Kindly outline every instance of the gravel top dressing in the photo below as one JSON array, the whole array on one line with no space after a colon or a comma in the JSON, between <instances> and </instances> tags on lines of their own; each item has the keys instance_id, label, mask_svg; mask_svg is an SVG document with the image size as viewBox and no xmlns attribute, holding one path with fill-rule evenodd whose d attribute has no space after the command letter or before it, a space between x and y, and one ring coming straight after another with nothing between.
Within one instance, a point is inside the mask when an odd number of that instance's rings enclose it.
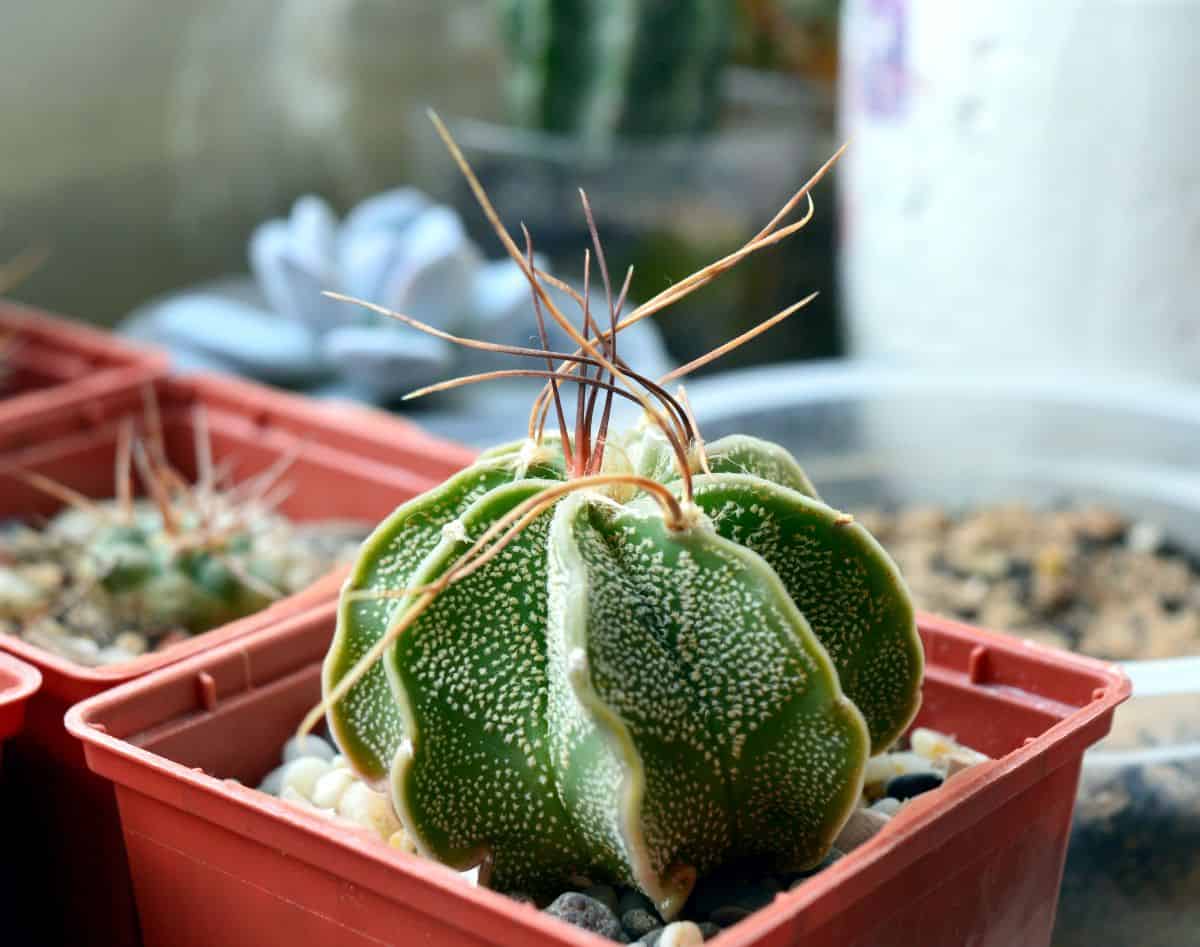
<instances>
[{"instance_id":1,"label":"gravel top dressing","mask_svg":"<svg viewBox=\"0 0 1200 947\"><path fill-rule=\"evenodd\" d=\"M578 878L574 890L565 890L547 905L540 905L546 913L620 943L632 943L653 947L688 947L705 941L771 903L777 893L792 889L876 835L910 798L932 790L987 757L936 731L917 728L900 748L872 757L867 764L862 797L823 861L809 871L781 874L765 873L751 865L729 865L699 880L676 921L666 925L650 900L634 889ZM387 797L369 787L325 738L310 736L289 740L282 750L282 764L266 777L258 789L345 824L349 830L369 832L387 844L412 854L419 853L397 818ZM527 894L504 892L516 900L534 902ZM475 883L476 869L462 874L469 883Z\"/></svg>"},{"instance_id":2,"label":"gravel top dressing","mask_svg":"<svg viewBox=\"0 0 1200 947\"><path fill-rule=\"evenodd\" d=\"M0 524L0 633L13 635L84 666L98 666L128 661L262 608L275 599L304 589L338 562L350 560L368 529L362 524L331 521L297 524L278 514L247 504L228 520L192 530L184 520L174 538L162 531L160 511L150 502L134 502L125 516L112 500L64 510L40 528L17 522Z\"/></svg>"},{"instance_id":3,"label":"gravel top dressing","mask_svg":"<svg viewBox=\"0 0 1200 947\"><path fill-rule=\"evenodd\" d=\"M1195 561L1168 543L1161 528L1149 522L1131 521L1110 510L1097 507L1039 510L1017 504L986 507L957 515L935 507L911 507L892 512L862 510L856 516L897 561L919 608L1108 660L1152 659L1200 654L1200 572Z\"/></svg>"},{"instance_id":4,"label":"gravel top dressing","mask_svg":"<svg viewBox=\"0 0 1200 947\"><path fill-rule=\"evenodd\" d=\"M1015 504L981 508L957 515L929 506L860 511L858 517L898 561L919 608L1108 660L1162 659L1200 654L1200 570L1194 558L1171 544L1158 524L1131 520L1101 507L1037 510ZM1080 947L1102 942L1164 947L1200 944L1200 683L1195 693L1131 701L1119 710L1105 749L1162 751L1171 755L1157 760L1131 760L1125 765L1085 766L1072 832L1054 941L1056 947ZM1192 743L1190 754L1174 748Z\"/></svg>"}]
</instances>

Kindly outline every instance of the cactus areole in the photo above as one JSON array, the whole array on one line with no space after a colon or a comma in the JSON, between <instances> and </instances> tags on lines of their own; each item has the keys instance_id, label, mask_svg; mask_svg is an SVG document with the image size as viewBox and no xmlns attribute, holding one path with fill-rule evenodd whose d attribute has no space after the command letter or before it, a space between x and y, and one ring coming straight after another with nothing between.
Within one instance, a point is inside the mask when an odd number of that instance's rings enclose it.
<instances>
[{"instance_id":1,"label":"cactus areole","mask_svg":"<svg viewBox=\"0 0 1200 947\"><path fill-rule=\"evenodd\" d=\"M362 774L387 789L399 818L421 853L460 870L480 864L482 883L550 898L579 876L637 886L670 918L681 908L698 876L734 859L751 858L785 871L818 864L860 796L865 761L901 736L918 708L923 660L909 595L891 559L861 525L821 502L797 462L779 446L741 434L704 444L684 398L632 373L619 358L619 330L707 280L786 229L783 212L750 246L676 285L618 322L619 302L610 304L603 330L585 310L573 353L510 349L508 353L549 362L548 384L534 406L528 439L484 452L471 467L396 510L366 541L341 596L336 634L324 666L322 710L342 751ZM549 303L528 242L523 254L499 226L502 242L526 269L540 326ZM608 430L613 396L635 400L644 410L641 422L622 432ZM543 432L550 409L559 417L558 433ZM568 429L564 401L574 400L575 420ZM609 286L593 226L594 255ZM473 187L475 178L449 142Z\"/></svg>"}]
</instances>

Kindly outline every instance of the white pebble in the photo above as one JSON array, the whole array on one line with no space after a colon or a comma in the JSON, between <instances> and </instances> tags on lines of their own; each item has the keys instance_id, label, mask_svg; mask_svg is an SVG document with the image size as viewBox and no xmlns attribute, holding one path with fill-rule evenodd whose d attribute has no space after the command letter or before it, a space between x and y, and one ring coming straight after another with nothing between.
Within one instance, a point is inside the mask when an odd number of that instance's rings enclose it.
<instances>
[{"instance_id":1,"label":"white pebble","mask_svg":"<svg viewBox=\"0 0 1200 947\"><path fill-rule=\"evenodd\" d=\"M128 631L120 634L114 640L114 647L133 656L139 656L145 653L149 647L146 637L136 632Z\"/></svg>"},{"instance_id":2,"label":"white pebble","mask_svg":"<svg viewBox=\"0 0 1200 947\"><path fill-rule=\"evenodd\" d=\"M881 813L889 818L895 815L900 809L902 805L902 801L891 797L885 797L878 800L871 805L869 809L876 812Z\"/></svg>"},{"instance_id":3,"label":"white pebble","mask_svg":"<svg viewBox=\"0 0 1200 947\"><path fill-rule=\"evenodd\" d=\"M322 808L328 808L336 810L343 795L350 786L358 781L354 774L348 769L328 769L328 764L319 760L328 770L318 779L310 797L315 805Z\"/></svg>"},{"instance_id":4,"label":"white pebble","mask_svg":"<svg viewBox=\"0 0 1200 947\"><path fill-rule=\"evenodd\" d=\"M97 657L100 651L100 647L96 641L90 638L81 636L73 636L69 635L67 638L68 645L82 655L93 658Z\"/></svg>"},{"instance_id":5,"label":"white pebble","mask_svg":"<svg viewBox=\"0 0 1200 947\"><path fill-rule=\"evenodd\" d=\"M921 772L931 772L932 768L929 761L915 752L901 752L885 753L868 759L865 769L864 782L867 786L884 783L898 775Z\"/></svg>"},{"instance_id":6,"label":"white pebble","mask_svg":"<svg viewBox=\"0 0 1200 947\"><path fill-rule=\"evenodd\" d=\"M952 738L933 730L926 728L918 728L912 731L910 739L911 749L920 756L932 761L939 760L952 750L958 744Z\"/></svg>"},{"instance_id":7,"label":"white pebble","mask_svg":"<svg viewBox=\"0 0 1200 947\"><path fill-rule=\"evenodd\" d=\"M284 746L282 759L286 763L305 757L315 757L327 762L333 762L335 755L332 746L319 736L311 735L293 737Z\"/></svg>"},{"instance_id":8,"label":"white pebble","mask_svg":"<svg viewBox=\"0 0 1200 947\"><path fill-rule=\"evenodd\" d=\"M1147 521L1140 521L1133 524L1127 533L1126 542L1127 547L1136 553L1151 554L1157 552L1164 542L1164 531L1157 525Z\"/></svg>"},{"instance_id":9,"label":"white pebble","mask_svg":"<svg viewBox=\"0 0 1200 947\"><path fill-rule=\"evenodd\" d=\"M948 779L989 759L984 755L967 748L960 748L945 757L944 762L946 766L946 778Z\"/></svg>"},{"instance_id":10,"label":"white pebble","mask_svg":"<svg viewBox=\"0 0 1200 947\"><path fill-rule=\"evenodd\" d=\"M290 787L307 799L312 799L320 782L329 773L329 765L326 761L313 757L308 757L295 760L283 766L282 783L283 788Z\"/></svg>"},{"instance_id":11,"label":"white pebble","mask_svg":"<svg viewBox=\"0 0 1200 947\"><path fill-rule=\"evenodd\" d=\"M959 769L964 768L963 764L970 765L988 760L988 756L964 746L948 735L926 728L917 728L912 733L910 741L912 750L946 770L952 757L957 758L959 762Z\"/></svg>"},{"instance_id":12,"label":"white pebble","mask_svg":"<svg viewBox=\"0 0 1200 947\"><path fill-rule=\"evenodd\" d=\"M664 928L662 934L657 943L659 947L699 947L704 941L703 933L695 923L688 921L671 923Z\"/></svg>"},{"instance_id":13,"label":"white pebble","mask_svg":"<svg viewBox=\"0 0 1200 947\"><path fill-rule=\"evenodd\" d=\"M417 847L412 839L404 829L400 828L391 835L388 839L389 846L414 855L418 853Z\"/></svg>"},{"instance_id":14,"label":"white pebble","mask_svg":"<svg viewBox=\"0 0 1200 947\"><path fill-rule=\"evenodd\" d=\"M281 800L304 808L317 813L328 818L335 818L336 814L335 810L316 807L312 802L301 795L294 789L289 786L285 786L282 791L280 797Z\"/></svg>"},{"instance_id":15,"label":"white pebble","mask_svg":"<svg viewBox=\"0 0 1200 947\"><path fill-rule=\"evenodd\" d=\"M278 767L267 774L257 788L260 791L275 796L280 796L283 789L283 777L287 767L286 763L285 765Z\"/></svg>"},{"instance_id":16,"label":"white pebble","mask_svg":"<svg viewBox=\"0 0 1200 947\"><path fill-rule=\"evenodd\" d=\"M834 841L833 846L842 852L848 853L870 840L886 825L890 817L877 810L859 808L854 810Z\"/></svg>"},{"instance_id":17,"label":"white pebble","mask_svg":"<svg viewBox=\"0 0 1200 947\"><path fill-rule=\"evenodd\" d=\"M387 839L402 828L387 798L371 789L364 782L356 781L343 792L337 804L337 811L340 816L371 830L383 839Z\"/></svg>"}]
</instances>

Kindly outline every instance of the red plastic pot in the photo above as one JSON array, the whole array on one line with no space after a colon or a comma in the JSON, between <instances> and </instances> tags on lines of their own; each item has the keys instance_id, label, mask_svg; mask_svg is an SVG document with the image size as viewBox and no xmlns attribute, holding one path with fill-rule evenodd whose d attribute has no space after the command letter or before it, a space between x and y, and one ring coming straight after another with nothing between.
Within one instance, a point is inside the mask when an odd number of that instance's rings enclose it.
<instances>
[{"instance_id":1,"label":"red plastic pot","mask_svg":"<svg viewBox=\"0 0 1200 947\"><path fill-rule=\"evenodd\" d=\"M35 667L4 654L0 654L0 762L2 762L2 752L4 742L19 732L24 722L26 702L41 684L41 675Z\"/></svg>"},{"instance_id":2,"label":"red plastic pot","mask_svg":"<svg viewBox=\"0 0 1200 947\"><path fill-rule=\"evenodd\" d=\"M81 746L63 729L63 713L78 701L335 597L343 575L337 573L253 616L130 661L96 668L83 667L11 636L0 635L0 646L40 669L44 686L29 704L25 731L10 745L9 766L20 808L27 813L18 841L31 865L22 878L32 892L52 877L55 890L67 890L80 907L57 918L65 928L56 938L65 943L136 943L131 896L122 870L123 850L112 788L87 772ZM215 462L236 457L238 478L252 475L293 452L296 458L285 477L293 490L280 509L295 520L339 518L378 522L401 502L425 490L471 460L472 454L391 416L357 407L318 403L242 381L201 377L154 381L169 461L188 476L194 474L194 408L203 406ZM0 519L51 514L59 504L12 473L13 466L42 473L90 497L111 497L118 430L122 418L143 416L142 391L136 387L111 391L83 403L42 409L0 429ZM45 924L44 915L30 923Z\"/></svg>"},{"instance_id":3,"label":"red plastic pot","mask_svg":"<svg viewBox=\"0 0 1200 947\"><path fill-rule=\"evenodd\" d=\"M223 943L502 945L534 947L607 943L488 890L472 888L454 873L249 788L276 764L281 745L319 694L319 666L332 632L333 609L323 608L288 620L74 707L66 725L86 746L88 766L115 784L146 945L184 947ZM924 705L917 724L945 730L996 758L908 805L878 837L718 938L725 947L852 947L1033 946L1048 945L1082 753L1108 731L1114 709L1129 693L1128 681L1113 666L924 616L920 623L928 660Z\"/></svg>"},{"instance_id":4,"label":"red plastic pot","mask_svg":"<svg viewBox=\"0 0 1200 947\"><path fill-rule=\"evenodd\" d=\"M135 387L166 373L168 361L164 354L127 343L93 328L0 298L0 342L4 347L4 371L0 381L0 428L38 412L88 400L117 389Z\"/></svg>"}]
</instances>

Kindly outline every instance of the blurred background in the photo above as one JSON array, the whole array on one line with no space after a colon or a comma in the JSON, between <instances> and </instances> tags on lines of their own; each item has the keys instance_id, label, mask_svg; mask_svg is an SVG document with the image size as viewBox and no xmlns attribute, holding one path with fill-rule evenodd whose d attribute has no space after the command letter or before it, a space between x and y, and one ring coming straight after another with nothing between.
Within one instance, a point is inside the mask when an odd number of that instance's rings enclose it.
<instances>
[{"instance_id":1,"label":"blurred background","mask_svg":"<svg viewBox=\"0 0 1200 947\"><path fill-rule=\"evenodd\" d=\"M424 114L434 106L463 146L511 231L524 221L547 268L578 282L588 233L575 188L588 190L615 281L633 266L630 300L641 301L747 241L844 140L848 153L815 191L811 225L665 313L629 344L644 365L682 364L814 290L818 299L769 335L707 368L692 397L711 437L735 428L776 438L798 452L830 502L898 517L879 525L915 557L902 563L923 604L1130 665L1142 710L1120 744L1090 758L1061 912L1061 943L1200 943L1200 474L1200 0L1017 0L972 5L939 0L686 0L621 4L508 0L108 0L104 4L6 3L0 33L0 261L44 248L47 258L11 295L169 348L179 368L233 371L320 396L352 397L395 408L401 391L476 366L407 331L317 299L332 287L407 311L443 328L520 344L533 332L526 293ZM445 398L413 410L428 426L477 445L523 430L525 393ZM1043 537L1035 511L1093 504L1118 517L1101 537L1078 523ZM952 543L1009 557L937 565L920 583L930 553ZM953 532L975 514L990 518L965 539ZM1123 613L1099 599L1117 587L1125 599ZM1037 596L1067 575L1067 593Z\"/></svg>"}]
</instances>

